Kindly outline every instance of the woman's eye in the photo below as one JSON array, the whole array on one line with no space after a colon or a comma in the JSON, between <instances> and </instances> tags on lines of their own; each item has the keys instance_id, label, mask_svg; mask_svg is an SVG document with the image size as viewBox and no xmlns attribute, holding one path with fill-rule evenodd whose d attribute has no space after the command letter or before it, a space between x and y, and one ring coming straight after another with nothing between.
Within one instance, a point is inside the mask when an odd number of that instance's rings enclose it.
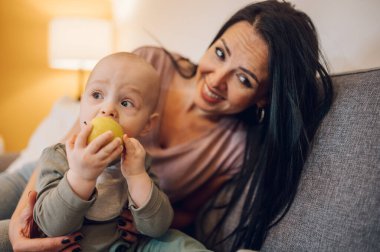
<instances>
[{"instance_id":1,"label":"woman's eye","mask_svg":"<svg viewBox=\"0 0 380 252\"><path fill-rule=\"evenodd\" d=\"M121 103L122 106L127 107L134 107L134 105L131 101L127 100L123 101Z\"/></svg>"},{"instance_id":2,"label":"woman's eye","mask_svg":"<svg viewBox=\"0 0 380 252\"><path fill-rule=\"evenodd\" d=\"M223 60L225 59L225 55L223 49L219 47L216 47L215 49L215 53L217 56L219 58Z\"/></svg>"},{"instance_id":3,"label":"woman's eye","mask_svg":"<svg viewBox=\"0 0 380 252\"><path fill-rule=\"evenodd\" d=\"M252 85L248 78L245 75L241 74L237 74L237 77L240 83L244 85L245 87L252 88Z\"/></svg>"},{"instance_id":4,"label":"woman's eye","mask_svg":"<svg viewBox=\"0 0 380 252\"><path fill-rule=\"evenodd\" d=\"M93 98L97 99L101 99L102 97L101 93L99 92L93 92L92 95Z\"/></svg>"}]
</instances>

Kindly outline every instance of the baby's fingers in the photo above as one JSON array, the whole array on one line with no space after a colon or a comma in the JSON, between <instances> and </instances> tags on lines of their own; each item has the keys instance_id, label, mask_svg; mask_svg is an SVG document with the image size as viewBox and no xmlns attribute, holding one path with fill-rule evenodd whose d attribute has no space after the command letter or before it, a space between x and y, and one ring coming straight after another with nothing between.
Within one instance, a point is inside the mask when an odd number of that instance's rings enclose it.
<instances>
[{"instance_id":1,"label":"baby's fingers","mask_svg":"<svg viewBox=\"0 0 380 252\"><path fill-rule=\"evenodd\" d=\"M132 138L130 138L125 134L123 137L124 143L126 150L127 153L131 153L135 151L137 147L138 141L136 139Z\"/></svg>"},{"instance_id":2,"label":"baby's fingers","mask_svg":"<svg viewBox=\"0 0 380 252\"><path fill-rule=\"evenodd\" d=\"M124 141L126 149L126 152L127 156L140 156L145 155L145 150L141 144L137 139L133 138L128 138L127 141Z\"/></svg>"},{"instance_id":3,"label":"baby's fingers","mask_svg":"<svg viewBox=\"0 0 380 252\"><path fill-rule=\"evenodd\" d=\"M106 146L112 142L114 135L112 131L108 131L104 133L103 133L95 138L90 144L89 142L88 149L89 153L94 154L95 154L102 150Z\"/></svg>"},{"instance_id":4,"label":"baby's fingers","mask_svg":"<svg viewBox=\"0 0 380 252\"><path fill-rule=\"evenodd\" d=\"M127 134L124 134L122 138L124 145L126 145L129 139Z\"/></svg>"},{"instance_id":5,"label":"baby's fingers","mask_svg":"<svg viewBox=\"0 0 380 252\"><path fill-rule=\"evenodd\" d=\"M77 136L75 133L73 136L72 136L67 140L66 140L65 144L67 152L68 151L70 151L74 149L74 147Z\"/></svg>"},{"instance_id":6,"label":"baby's fingers","mask_svg":"<svg viewBox=\"0 0 380 252\"><path fill-rule=\"evenodd\" d=\"M103 159L109 161L109 162L114 160L121 154L123 150L123 146L121 143L121 142L120 138L115 138L114 140L102 148L101 149L97 155L99 155L100 159Z\"/></svg>"},{"instance_id":7,"label":"baby's fingers","mask_svg":"<svg viewBox=\"0 0 380 252\"><path fill-rule=\"evenodd\" d=\"M81 130L77 137L75 144L77 147L81 148L85 148L87 145L87 140L93 127L92 124L86 124Z\"/></svg>"}]
</instances>

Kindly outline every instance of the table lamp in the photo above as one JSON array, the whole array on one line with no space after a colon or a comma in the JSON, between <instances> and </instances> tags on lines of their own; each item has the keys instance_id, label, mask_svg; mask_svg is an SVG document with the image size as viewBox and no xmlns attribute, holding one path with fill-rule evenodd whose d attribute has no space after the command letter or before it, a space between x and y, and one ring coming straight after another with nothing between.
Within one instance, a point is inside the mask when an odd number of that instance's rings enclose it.
<instances>
[{"instance_id":1,"label":"table lamp","mask_svg":"<svg viewBox=\"0 0 380 252\"><path fill-rule=\"evenodd\" d=\"M58 17L51 20L49 24L49 53L49 67L57 69L78 70L78 91L77 96L79 101L81 95L84 83L84 71L92 70L98 60L110 53L111 54L113 42L112 25L110 20L90 18L64 17Z\"/></svg>"}]
</instances>

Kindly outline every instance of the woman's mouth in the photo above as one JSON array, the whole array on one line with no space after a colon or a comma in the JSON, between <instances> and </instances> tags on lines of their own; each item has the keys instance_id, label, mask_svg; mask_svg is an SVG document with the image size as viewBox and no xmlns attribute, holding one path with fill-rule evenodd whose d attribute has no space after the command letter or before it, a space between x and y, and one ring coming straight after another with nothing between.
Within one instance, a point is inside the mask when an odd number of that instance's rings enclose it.
<instances>
[{"instance_id":1,"label":"woman's mouth","mask_svg":"<svg viewBox=\"0 0 380 252\"><path fill-rule=\"evenodd\" d=\"M206 102L211 103L217 103L225 99L211 90L210 89L206 83L204 83L201 92L202 97Z\"/></svg>"}]
</instances>

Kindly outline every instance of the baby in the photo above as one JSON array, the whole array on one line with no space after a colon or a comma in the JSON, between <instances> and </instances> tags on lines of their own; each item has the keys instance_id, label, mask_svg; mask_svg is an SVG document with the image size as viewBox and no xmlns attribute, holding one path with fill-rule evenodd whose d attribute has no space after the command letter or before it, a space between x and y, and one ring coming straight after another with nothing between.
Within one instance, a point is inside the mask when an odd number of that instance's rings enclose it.
<instances>
[{"instance_id":1,"label":"baby","mask_svg":"<svg viewBox=\"0 0 380 252\"><path fill-rule=\"evenodd\" d=\"M149 132L156 123L158 116L154 111L159 95L159 78L154 68L144 60L133 54L123 52L110 55L102 59L95 67L90 76L80 103L80 114L81 130L64 144L57 144L44 150L38 164L42 172L38 181L38 196L34 211L34 219L41 231L49 236L59 236L68 234L78 230L84 234L83 239L79 242L83 251L119 251L120 245L127 249L130 245L121 240L117 227L117 219L127 201L132 214L135 226L140 233L148 237L160 237L167 232L173 217L173 210L167 197L153 182L154 175L150 172L148 159L144 149L136 138ZM93 127L90 122L94 117L110 117L122 126L124 133L122 140L114 137L111 131L102 134L89 143L88 138ZM140 243L128 248L132 251ZM153 239L145 238L146 243Z\"/></svg>"}]
</instances>

